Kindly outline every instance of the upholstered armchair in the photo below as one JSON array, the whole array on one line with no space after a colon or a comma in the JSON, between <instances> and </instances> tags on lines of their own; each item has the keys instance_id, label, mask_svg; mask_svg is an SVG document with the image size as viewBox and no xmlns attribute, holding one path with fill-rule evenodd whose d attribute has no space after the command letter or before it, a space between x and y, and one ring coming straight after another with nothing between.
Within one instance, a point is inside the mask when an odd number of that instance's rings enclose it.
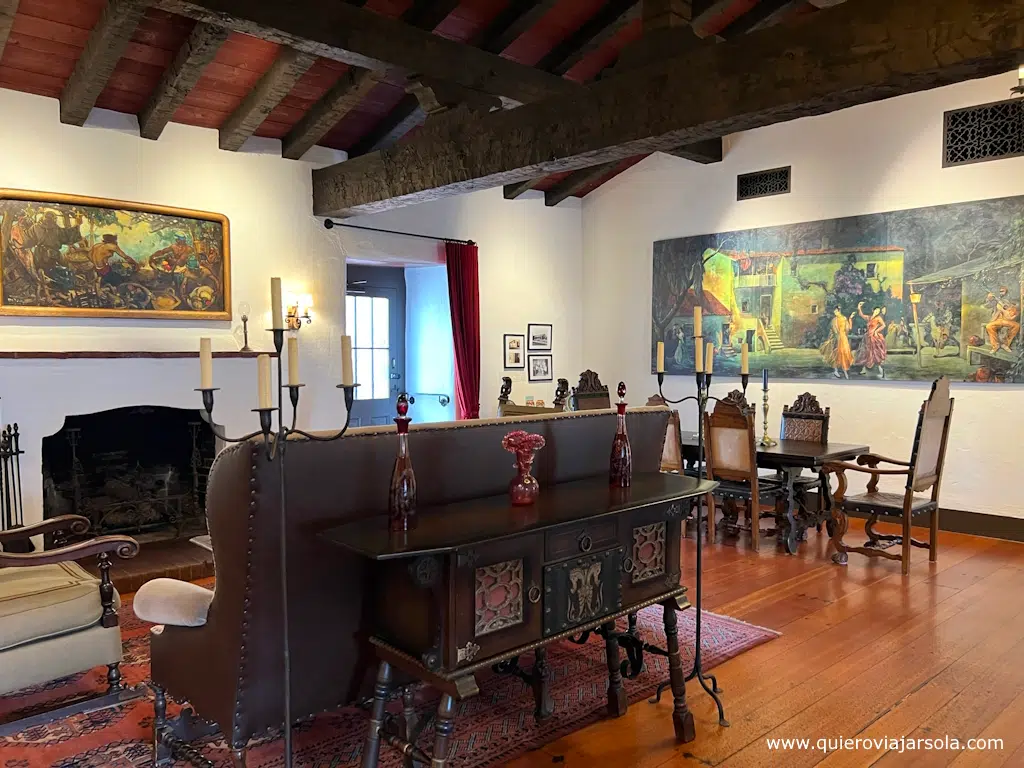
<instances>
[{"instance_id":1,"label":"upholstered armchair","mask_svg":"<svg viewBox=\"0 0 1024 768\"><path fill-rule=\"evenodd\" d=\"M107 690L101 695L0 726L0 737L69 716L97 710L141 696L141 691L124 687L120 667L122 648L117 611L121 603L110 579L111 554L126 559L137 555L140 545L128 536L101 536L65 546L67 536L81 536L89 532L88 518L70 515L50 519L41 523L0 532L0 610L0 696L104 665L107 669ZM74 561L94 555L99 557L100 578L90 575ZM35 553L26 543L34 536L46 536L54 542L53 548Z\"/></svg>"}]
</instances>

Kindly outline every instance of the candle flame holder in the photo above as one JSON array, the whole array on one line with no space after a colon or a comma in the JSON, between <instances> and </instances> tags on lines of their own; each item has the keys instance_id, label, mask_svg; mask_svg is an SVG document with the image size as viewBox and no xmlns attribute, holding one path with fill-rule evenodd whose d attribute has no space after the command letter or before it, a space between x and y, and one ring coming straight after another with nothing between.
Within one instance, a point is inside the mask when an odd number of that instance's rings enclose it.
<instances>
[{"instance_id":1,"label":"candle flame holder","mask_svg":"<svg viewBox=\"0 0 1024 768\"><path fill-rule=\"evenodd\" d=\"M768 430L769 398L769 390L766 386L763 390L763 435L759 443L760 447L765 448L776 446L778 442L770 437Z\"/></svg>"},{"instance_id":2,"label":"candle flame holder","mask_svg":"<svg viewBox=\"0 0 1024 768\"><path fill-rule=\"evenodd\" d=\"M258 416L260 429L240 437L230 437L213 422L214 394L219 388L213 387L196 389L201 393L203 405L201 416L210 426L217 438L228 443L242 443L262 436L265 456L268 461L278 461L280 476L280 529L279 534L281 565L281 607L283 647L284 691L283 709L284 717L285 767L292 767L291 667L288 610L287 523L287 494L284 455L291 436L298 435L315 442L330 442L344 437L349 427L353 402L357 384L341 384L346 411L345 422L341 429L330 435L314 435L296 428L300 391L304 384L284 384L282 357L285 329L267 329L272 333L277 362L277 405L252 409ZM292 407L290 424L285 421L285 388ZM276 429L274 423L275 413L277 417Z\"/></svg>"}]
</instances>

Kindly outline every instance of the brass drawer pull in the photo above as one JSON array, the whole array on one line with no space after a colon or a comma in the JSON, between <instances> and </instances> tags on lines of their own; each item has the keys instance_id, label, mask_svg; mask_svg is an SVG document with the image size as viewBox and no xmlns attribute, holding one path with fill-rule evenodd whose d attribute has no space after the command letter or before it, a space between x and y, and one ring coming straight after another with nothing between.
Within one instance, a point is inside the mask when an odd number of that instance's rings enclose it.
<instances>
[{"instance_id":1,"label":"brass drawer pull","mask_svg":"<svg viewBox=\"0 0 1024 768\"><path fill-rule=\"evenodd\" d=\"M540 588L534 584L529 588L528 595L528 599L531 604L535 604L539 603L542 594Z\"/></svg>"},{"instance_id":2,"label":"brass drawer pull","mask_svg":"<svg viewBox=\"0 0 1024 768\"><path fill-rule=\"evenodd\" d=\"M586 553L592 550L592 540L589 535L584 533L579 540L579 547L582 552Z\"/></svg>"},{"instance_id":3,"label":"brass drawer pull","mask_svg":"<svg viewBox=\"0 0 1024 768\"><path fill-rule=\"evenodd\" d=\"M630 574L635 571L635 562L631 557L627 557L623 560L623 564L622 568L625 573Z\"/></svg>"}]
</instances>

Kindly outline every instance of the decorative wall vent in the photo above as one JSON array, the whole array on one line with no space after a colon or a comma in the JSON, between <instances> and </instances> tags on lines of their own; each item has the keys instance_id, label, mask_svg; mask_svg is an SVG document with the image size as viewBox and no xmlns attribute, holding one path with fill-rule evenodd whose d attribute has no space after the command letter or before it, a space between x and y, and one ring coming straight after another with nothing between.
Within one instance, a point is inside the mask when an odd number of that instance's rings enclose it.
<instances>
[{"instance_id":1,"label":"decorative wall vent","mask_svg":"<svg viewBox=\"0 0 1024 768\"><path fill-rule=\"evenodd\" d=\"M1013 157L1024 156L1024 99L1018 98L983 105L948 111L944 115L943 167L947 167Z\"/></svg>"},{"instance_id":2,"label":"decorative wall vent","mask_svg":"<svg viewBox=\"0 0 1024 768\"><path fill-rule=\"evenodd\" d=\"M779 168L744 174L737 176L737 199L741 200L789 193L791 189L791 167Z\"/></svg>"}]
</instances>

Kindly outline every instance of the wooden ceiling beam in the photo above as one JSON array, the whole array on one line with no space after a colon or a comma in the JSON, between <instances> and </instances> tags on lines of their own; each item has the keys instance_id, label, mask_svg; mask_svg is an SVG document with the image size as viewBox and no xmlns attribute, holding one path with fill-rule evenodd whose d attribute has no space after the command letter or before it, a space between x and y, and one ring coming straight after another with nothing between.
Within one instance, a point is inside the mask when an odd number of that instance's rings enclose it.
<instances>
[{"instance_id":1,"label":"wooden ceiling beam","mask_svg":"<svg viewBox=\"0 0 1024 768\"><path fill-rule=\"evenodd\" d=\"M556 98L482 116L467 125L448 125L446 134L432 132L386 150L313 172L314 208L317 215L349 215L377 212L431 199L522 181L543 174L581 168L777 123L966 80L1011 71L1024 51L1024 5L1018 0L900 0L860 0L803 17L796 22L710 46L593 84L571 100Z\"/></svg>"},{"instance_id":2,"label":"wooden ceiling beam","mask_svg":"<svg viewBox=\"0 0 1024 768\"><path fill-rule=\"evenodd\" d=\"M19 0L0 0L0 57L2 57L4 49L8 39L19 4Z\"/></svg>"},{"instance_id":3,"label":"wooden ceiling beam","mask_svg":"<svg viewBox=\"0 0 1024 768\"><path fill-rule=\"evenodd\" d=\"M157 140L191 90L196 86L206 66L212 62L218 51L230 34L228 30L201 22L196 25L168 68L146 106L139 115L140 133L142 137Z\"/></svg>"},{"instance_id":4,"label":"wooden ceiling beam","mask_svg":"<svg viewBox=\"0 0 1024 768\"><path fill-rule=\"evenodd\" d=\"M291 48L283 48L269 69L261 78L235 111L226 119L220 128L220 149L238 151L248 138L253 135L273 109L278 106L315 61L315 57Z\"/></svg>"},{"instance_id":5,"label":"wooden ceiling beam","mask_svg":"<svg viewBox=\"0 0 1024 768\"><path fill-rule=\"evenodd\" d=\"M431 31L444 21L451 12L460 5L460 0L417 0L400 16L403 22L419 29Z\"/></svg>"},{"instance_id":6,"label":"wooden ceiling beam","mask_svg":"<svg viewBox=\"0 0 1024 768\"><path fill-rule=\"evenodd\" d=\"M726 39L772 26L782 20L797 8L806 5L806 0L761 0L753 8L721 30L718 34Z\"/></svg>"},{"instance_id":7,"label":"wooden ceiling beam","mask_svg":"<svg viewBox=\"0 0 1024 768\"><path fill-rule=\"evenodd\" d=\"M719 138L705 140L668 150L667 154L702 164L714 164L722 161L724 156L723 139Z\"/></svg>"},{"instance_id":8,"label":"wooden ceiling beam","mask_svg":"<svg viewBox=\"0 0 1024 768\"><path fill-rule=\"evenodd\" d=\"M557 0L513 0L470 44L492 53L498 54L502 52L543 17L556 4Z\"/></svg>"},{"instance_id":9,"label":"wooden ceiling beam","mask_svg":"<svg viewBox=\"0 0 1024 768\"><path fill-rule=\"evenodd\" d=\"M366 10L341 2L324 2L320 0L295 0L285 3L274 0L157 0L160 9L230 28L234 31L289 46L312 56L322 56L365 69L384 70L394 68L459 84L464 87L525 102L539 100L550 96L575 94L579 89L577 85L558 77Z\"/></svg>"},{"instance_id":10,"label":"wooden ceiling beam","mask_svg":"<svg viewBox=\"0 0 1024 768\"><path fill-rule=\"evenodd\" d=\"M500 53L549 10L557 0L515 0L486 28L467 43L495 54ZM350 158L392 146L412 130L425 122L426 114L415 95L410 93L353 146L349 148Z\"/></svg>"},{"instance_id":11,"label":"wooden ceiling beam","mask_svg":"<svg viewBox=\"0 0 1024 768\"><path fill-rule=\"evenodd\" d=\"M537 177L531 179L511 184L504 185L503 192L505 199L512 200L517 198L526 192L535 188L545 177Z\"/></svg>"},{"instance_id":12,"label":"wooden ceiling beam","mask_svg":"<svg viewBox=\"0 0 1024 768\"><path fill-rule=\"evenodd\" d=\"M640 17L640 0L608 0L586 23L556 46L536 65L540 69L560 75L564 75L577 63L612 37L627 24Z\"/></svg>"},{"instance_id":13,"label":"wooden ceiling beam","mask_svg":"<svg viewBox=\"0 0 1024 768\"><path fill-rule=\"evenodd\" d=\"M64 124L84 125L96 101L106 86L115 67L122 56L149 4L149 0L108 0L97 23L91 31L85 47L60 95L60 119Z\"/></svg>"},{"instance_id":14,"label":"wooden ceiling beam","mask_svg":"<svg viewBox=\"0 0 1024 768\"><path fill-rule=\"evenodd\" d=\"M545 206L550 207L555 206L569 197L574 195L582 189L598 181L612 171L620 161L616 160L575 171L565 178L561 180L545 191Z\"/></svg>"},{"instance_id":15,"label":"wooden ceiling beam","mask_svg":"<svg viewBox=\"0 0 1024 768\"><path fill-rule=\"evenodd\" d=\"M351 67L299 121L289 132L282 141L282 156L291 159L299 159L361 102L384 78L384 73L371 70L359 70Z\"/></svg>"}]
</instances>

